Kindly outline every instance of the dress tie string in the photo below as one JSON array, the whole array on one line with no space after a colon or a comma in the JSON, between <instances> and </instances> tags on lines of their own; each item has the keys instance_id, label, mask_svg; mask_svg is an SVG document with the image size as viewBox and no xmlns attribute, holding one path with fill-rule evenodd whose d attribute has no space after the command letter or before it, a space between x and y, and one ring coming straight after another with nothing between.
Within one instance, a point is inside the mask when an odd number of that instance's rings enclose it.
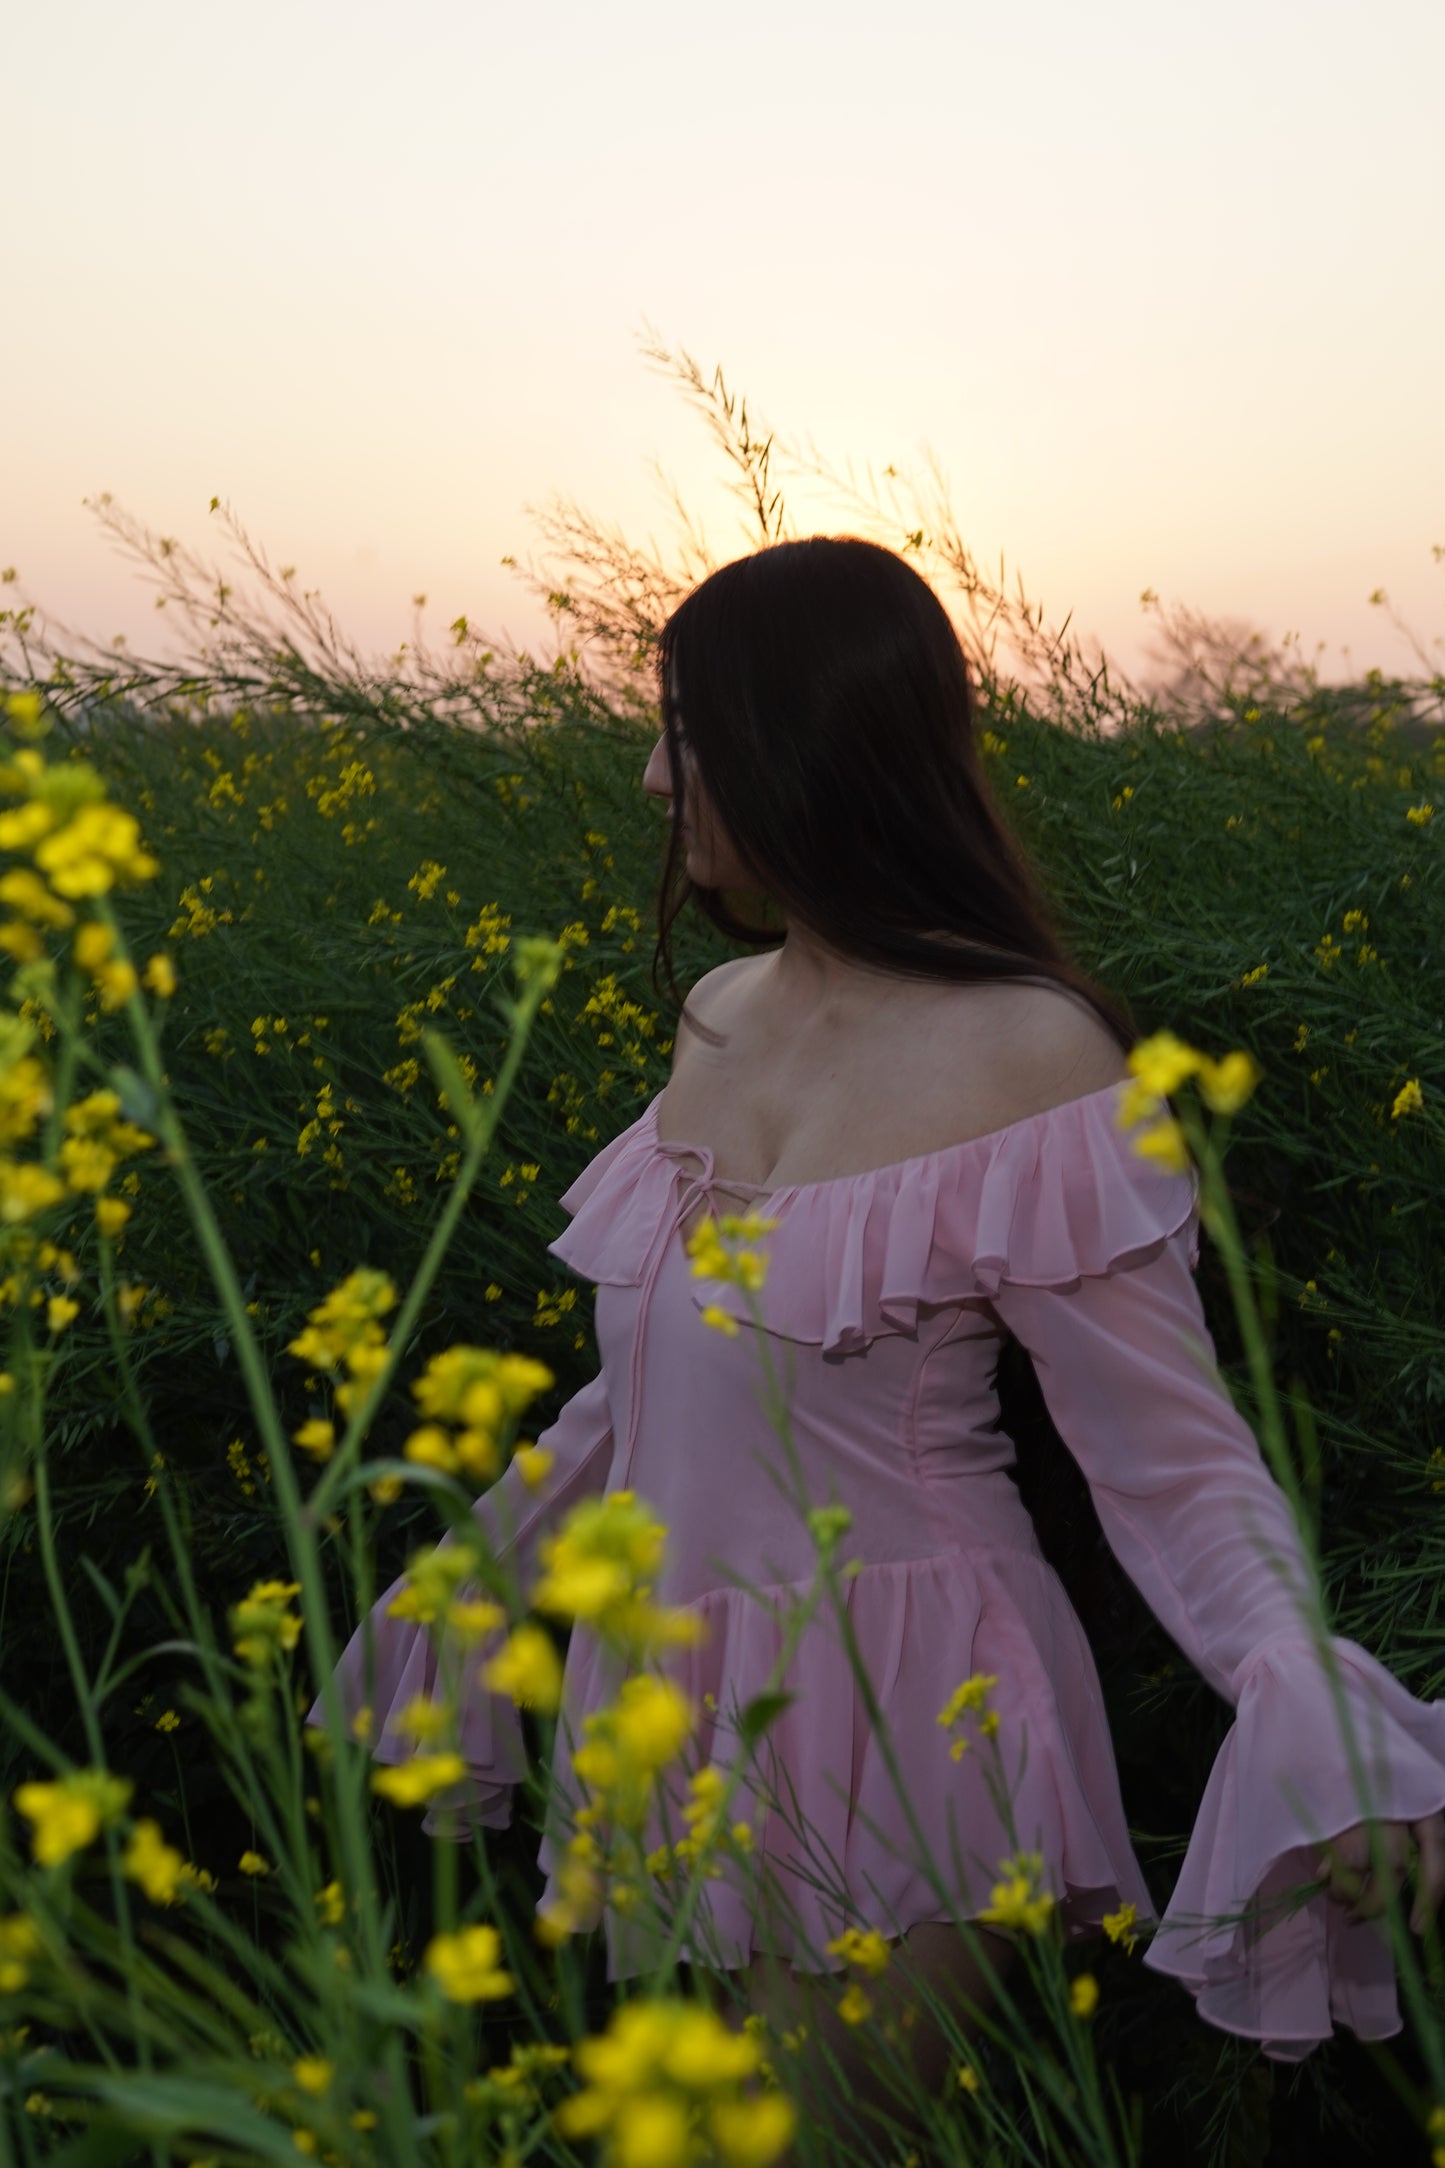
<instances>
[{"instance_id":1,"label":"dress tie string","mask_svg":"<svg viewBox=\"0 0 1445 2168\"><path fill-rule=\"evenodd\" d=\"M709 1197L715 1187L753 1190L754 1185L737 1184L717 1185L711 1154L703 1152L703 1171L688 1179L682 1166L674 1167L674 1177L684 1177L685 1183L679 1202L675 1191L673 1207L664 1213L642 1285L630 1364L629 1417L618 1487L627 1488L640 1419L640 1385L642 1373L643 1340L653 1287L675 1232L686 1219L693 1202L700 1196Z\"/></svg>"}]
</instances>

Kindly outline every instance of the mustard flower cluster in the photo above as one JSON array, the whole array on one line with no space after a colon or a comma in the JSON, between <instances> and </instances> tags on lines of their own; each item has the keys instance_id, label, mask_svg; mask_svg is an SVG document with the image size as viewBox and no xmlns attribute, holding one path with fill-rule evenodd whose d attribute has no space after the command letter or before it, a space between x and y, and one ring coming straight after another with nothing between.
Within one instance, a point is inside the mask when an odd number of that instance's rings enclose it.
<instances>
[{"instance_id":1,"label":"mustard flower cluster","mask_svg":"<svg viewBox=\"0 0 1445 2168\"><path fill-rule=\"evenodd\" d=\"M656 1606L651 1597L652 1584L662 1560L666 1528L629 1489L581 1501L539 1551L542 1574L529 1592L533 1606L543 1613L581 1623L632 1658L639 1659L664 1648L695 1643L703 1631L700 1616L691 1610Z\"/></svg>"},{"instance_id":2,"label":"mustard flower cluster","mask_svg":"<svg viewBox=\"0 0 1445 2168\"><path fill-rule=\"evenodd\" d=\"M53 976L48 937L73 930L72 960L90 979L106 1009L117 1008L134 994L139 982L133 966L117 950L116 930L98 918L78 922L74 904L105 895L119 882L147 881L159 871L158 862L141 849L134 818L105 802L103 780L88 764L70 759L48 765L33 744L23 744L0 764L0 790L24 801L0 814L0 850L27 855L31 863L9 866L0 877L0 900L14 915L0 924L0 947L23 967L15 987L30 994L21 1013L0 1012L0 1229L19 1229L72 1194L94 1196L97 1226L106 1237L118 1236L131 1210L120 1198L100 1196L120 1160L154 1145L155 1139L120 1118L120 1099L113 1092L96 1092L66 1111L56 1165L15 1157L12 1148L28 1143L53 1110L53 1088L45 1067L33 1051L36 1039L55 1035L48 1007ZM4 709L13 736L38 738L48 726L38 694L8 695ZM164 996L174 991L175 977L168 958L157 956L146 967L146 982ZM79 1310L66 1296L50 1324L60 1330Z\"/></svg>"},{"instance_id":3,"label":"mustard flower cluster","mask_svg":"<svg viewBox=\"0 0 1445 2168\"><path fill-rule=\"evenodd\" d=\"M25 1912L0 1916L0 1996L18 1994L29 1982L34 1968L44 1955L43 1939L33 1919Z\"/></svg>"},{"instance_id":4,"label":"mustard flower cluster","mask_svg":"<svg viewBox=\"0 0 1445 2168\"><path fill-rule=\"evenodd\" d=\"M872 1978L880 1977L891 1963L891 1949L884 1937L875 1930L862 1931L851 1928L825 1946L828 1954L839 1956L846 1965ZM873 2014L873 2004L857 1979L853 1979L846 1987L838 2002L838 2013L845 2023L856 2025L863 2023Z\"/></svg>"},{"instance_id":5,"label":"mustard flower cluster","mask_svg":"<svg viewBox=\"0 0 1445 2168\"><path fill-rule=\"evenodd\" d=\"M1197 1078L1202 1096L1213 1113L1233 1113L1247 1102L1264 1072L1248 1051L1235 1051L1215 1060L1164 1030L1136 1044L1126 1057L1135 1081L1123 1095L1116 1115L1117 1127L1128 1128L1159 1111L1158 1101L1177 1090L1188 1079ZM1172 1172L1185 1172L1190 1164L1188 1146L1181 1125L1167 1114L1135 1140L1134 1149Z\"/></svg>"},{"instance_id":6,"label":"mustard flower cluster","mask_svg":"<svg viewBox=\"0 0 1445 2168\"><path fill-rule=\"evenodd\" d=\"M460 1589L474 1577L475 1563L467 1548L445 1539L441 1544L413 1555L406 1569L405 1585L388 1607L387 1616L414 1621L430 1626L442 1623L465 1644L484 1639L506 1620L502 1606L484 1599L462 1599Z\"/></svg>"},{"instance_id":7,"label":"mustard flower cluster","mask_svg":"<svg viewBox=\"0 0 1445 2168\"><path fill-rule=\"evenodd\" d=\"M626 1679L613 1705L587 1714L583 1723L583 1740L573 1756L573 1770L586 1788L589 1800L576 1810L577 1825L587 1830L605 1822L635 1831L643 1826L658 1775L681 1755L692 1733L697 1711L674 1682L643 1672Z\"/></svg>"},{"instance_id":8,"label":"mustard flower cluster","mask_svg":"<svg viewBox=\"0 0 1445 2168\"><path fill-rule=\"evenodd\" d=\"M775 1229L779 1222L752 1210L744 1214L726 1214L704 1221L686 1241L686 1251L692 1262L692 1277L720 1280L756 1292L766 1283L767 1257L754 1249L729 1250L726 1240L750 1241ZM718 1304L710 1304L701 1311L702 1322L735 1338L739 1329L736 1320Z\"/></svg>"},{"instance_id":9,"label":"mustard flower cluster","mask_svg":"<svg viewBox=\"0 0 1445 2168\"><path fill-rule=\"evenodd\" d=\"M1439 2104L1432 2107L1427 2118L1426 2133L1432 2142L1431 2159L1431 2168L1445 2168L1445 2105Z\"/></svg>"},{"instance_id":10,"label":"mustard flower cluster","mask_svg":"<svg viewBox=\"0 0 1445 2168\"><path fill-rule=\"evenodd\" d=\"M129 1779L114 1776L103 1770L79 1769L54 1782L26 1782L15 1788L13 1806L32 1823L32 1855L39 1866L56 1866L93 1842L103 1829L119 1820L135 1788Z\"/></svg>"},{"instance_id":11,"label":"mustard flower cluster","mask_svg":"<svg viewBox=\"0 0 1445 2168\"><path fill-rule=\"evenodd\" d=\"M411 1388L421 1413L431 1419L408 1437L402 1449L406 1458L453 1475L465 1474L479 1483L490 1482L499 1473L507 1427L521 1416L537 1394L552 1386L555 1374L542 1363L523 1356L459 1344L433 1357Z\"/></svg>"},{"instance_id":12,"label":"mustard flower cluster","mask_svg":"<svg viewBox=\"0 0 1445 2168\"><path fill-rule=\"evenodd\" d=\"M295 1649L304 1619L287 1608L292 1597L300 1593L300 1584L273 1579L255 1582L245 1600L231 1607L229 1615L235 1653L257 1673L269 1670L279 1652Z\"/></svg>"},{"instance_id":13,"label":"mustard flower cluster","mask_svg":"<svg viewBox=\"0 0 1445 2168\"><path fill-rule=\"evenodd\" d=\"M645 1864L649 1873L664 1877L674 1861L709 1878L716 1878L722 1871L715 1854L730 1839L729 1849L745 1855L752 1851L754 1842L752 1827L741 1818L724 1827L728 1782L726 1774L714 1764L706 1764L690 1777L683 1813L686 1834L673 1845L670 1857L665 1845L649 1856Z\"/></svg>"},{"instance_id":14,"label":"mustard flower cluster","mask_svg":"<svg viewBox=\"0 0 1445 2168\"><path fill-rule=\"evenodd\" d=\"M1125 1948L1127 1954L1132 1954L1137 1938L1131 1931L1137 1918L1137 1907L1131 1902L1120 1906L1115 1912L1104 1915L1101 1923L1109 1939Z\"/></svg>"},{"instance_id":15,"label":"mustard flower cluster","mask_svg":"<svg viewBox=\"0 0 1445 2168\"><path fill-rule=\"evenodd\" d=\"M105 781L90 764L72 759L48 765L34 746L24 746L0 767L0 790L25 798L23 805L0 815L0 850L28 852L52 894L70 902L107 894L118 881L145 881L160 872L159 862L140 847L140 830L133 816L105 802ZM7 715L12 727L40 718L38 696L21 694L8 696Z\"/></svg>"},{"instance_id":16,"label":"mustard flower cluster","mask_svg":"<svg viewBox=\"0 0 1445 2168\"><path fill-rule=\"evenodd\" d=\"M462 1595L462 1589L476 1569L469 1551L458 1545L446 1543L411 1557L404 1586L388 1607L387 1616L443 1628L462 1649L473 1649L496 1636L507 1622L503 1606L483 1597ZM466 1775L466 1761L456 1749L459 1681L450 1674L450 1649L443 1643L448 1674L430 1696L416 1696L392 1721L393 1728L429 1746L445 1741L440 1752L419 1754L372 1774L372 1789L401 1806L427 1805ZM544 1664L535 1658L531 1677L509 1676L506 1687L484 1667L482 1683L513 1692L517 1701L554 1709L560 1688L560 1662L547 1641ZM368 1706L355 1713L352 1729L363 1742L370 1739L374 1714Z\"/></svg>"},{"instance_id":17,"label":"mustard flower cluster","mask_svg":"<svg viewBox=\"0 0 1445 2168\"><path fill-rule=\"evenodd\" d=\"M645 1671L627 1678L612 1705L588 1713L572 1764L581 1791L574 1810L575 1829L554 1872L552 1893L535 1926L538 1939L551 1947L596 1924L605 1900L621 1913L634 1909L661 1863L656 1854L645 1854L645 1829L662 1773L680 1759L693 1733L698 1712L676 1684Z\"/></svg>"},{"instance_id":18,"label":"mustard flower cluster","mask_svg":"<svg viewBox=\"0 0 1445 2168\"><path fill-rule=\"evenodd\" d=\"M661 1999L638 1999L617 2008L605 2033L578 2043L573 2055L585 2086L555 2111L556 2126L569 2139L601 2141L600 2168L685 2168L685 2164L711 2159L729 2168L769 2168L791 2142L797 2123L792 2102L778 2091L745 2092L746 2083L760 2074L761 2050L748 2034L733 2034L718 2015L697 2005Z\"/></svg>"},{"instance_id":19,"label":"mustard flower cluster","mask_svg":"<svg viewBox=\"0 0 1445 2168\"><path fill-rule=\"evenodd\" d=\"M999 1720L997 1711L987 1707L987 1695L998 1682L997 1675L975 1674L961 1684L954 1692L938 1715L937 1722L943 1728L950 1729L959 1722L965 1712L979 1712L977 1728L981 1735L992 1737L997 1734ZM969 1748L971 1742L962 1734L950 1745L950 1757L957 1762Z\"/></svg>"},{"instance_id":20,"label":"mustard flower cluster","mask_svg":"<svg viewBox=\"0 0 1445 2168\"><path fill-rule=\"evenodd\" d=\"M437 1981L448 2001L467 2004L510 1996L515 1984L512 1976L502 1967L502 1938L494 1926L478 1924L434 1936L427 1946L423 1961L426 1971Z\"/></svg>"},{"instance_id":21,"label":"mustard flower cluster","mask_svg":"<svg viewBox=\"0 0 1445 2168\"><path fill-rule=\"evenodd\" d=\"M348 1415L389 1359L380 1319L397 1301L394 1285L386 1274L373 1268L359 1268L308 1314L308 1326L288 1346L287 1352L330 1374L344 1363L351 1376L334 1387L335 1403ZM316 1419L294 1434L294 1441L320 1459L328 1458L334 1448L334 1430L329 1423Z\"/></svg>"},{"instance_id":22,"label":"mustard flower cluster","mask_svg":"<svg viewBox=\"0 0 1445 2168\"><path fill-rule=\"evenodd\" d=\"M990 1905L977 1915L983 1923L1024 1931L1036 1937L1046 1930L1054 1909L1054 1896L1040 1885L1043 1863L1041 1853L1021 1851L1000 1863L999 1872L1004 1878L993 1886Z\"/></svg>"}]
</instances>

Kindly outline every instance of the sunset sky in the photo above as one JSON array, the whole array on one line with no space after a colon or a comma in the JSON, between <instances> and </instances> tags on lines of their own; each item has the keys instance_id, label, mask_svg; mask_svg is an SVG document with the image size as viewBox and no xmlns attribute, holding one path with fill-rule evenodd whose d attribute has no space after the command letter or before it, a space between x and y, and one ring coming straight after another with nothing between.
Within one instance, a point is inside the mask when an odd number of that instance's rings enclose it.
<instances>
[{"instance_id":1,"label":"sunset sky","mask_svg":"<svg viewBox=\"0 0 1445 2168\"><path fill-rule=\"evenodd\" d=\"M1370 594L1380 588L1439 670L1445 661L1445 328L1445 5L1426 0L1218 0L1206 7L921 0L904 10L747 1L723 11L632 0L606 7L252 0L247 7L71 0L14 11L5 29L6 288L0 558L49 623L157 655L177 652L151 590L81 503L103 491L144 525L235 571L208 500L219 495L277 567L291 563L363 650L381 656L410 636L415 592L440 644L453 617L548 657L556 648L542 608L503 555L560 578L529 512L564 498L669 561L679 540L670 484L719 563L757 546L703 417L641 349L649 329L747 399L750 421L841 471L942 469L957 528L983 568L1018 593L1140 679L1159 674L1162 636L1140 593L1298 645L1327 681L1425 667ZM797 532L884 531L775 464Z\"/></svg>"}]
</instances>

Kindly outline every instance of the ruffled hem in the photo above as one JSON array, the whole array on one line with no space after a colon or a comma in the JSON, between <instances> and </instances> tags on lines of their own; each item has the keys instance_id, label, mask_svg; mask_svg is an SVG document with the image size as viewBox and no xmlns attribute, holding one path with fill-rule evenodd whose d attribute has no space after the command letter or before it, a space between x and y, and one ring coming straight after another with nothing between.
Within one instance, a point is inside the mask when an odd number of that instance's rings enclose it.
<instances>
[{"instance_id":1,"label":"ruffled hem","mask_svg":"<svg viewBox=\"0 0 1445 2168\"><path fill-rule=\"evenodd\" d=\"M1117 1119L1126 1085L1112 1085L989 1134L863 1174L755 1194L754 1205L780 1222L768 1239L769 1273L763 1303L767 1331L837 1353L854 1353L885 1332L916 1334L920 1307L992 1299L1002 1283L1068 1289L1085 1277L1105 1276L1151 1257L1183 1226L1189 1229L1191 1270L1197 1265L1198 1180L1192 1169L1178 1175L1139 1155ZM685 1173L678 1155L700 1160L705 1187L717 1178L707 1149L657 1139L655 1098L640 1118L593 1159L558 1201L574 1217L548 1250L592 1284L639 1285ZM741 1324L751 1323L746 1294L738 1287L709 1281L692 1291L698 1309L715 1302Z\"/></svg>"},{"instance_id":2,"label":"ruffled hem","mask_svg":"<svg viewBox=\"0 0 1445 2168\"><path fill-rule=\"evenodd\" d=\"M440 1702L445 1698L441 1658L432 1632L419 1621L387 1618L387 1605L409 1585L404 1573L378 1599L371 1614L375 1646L374 1693L366 1695L364 1625L358 1627L343 1651L333 1675L347 1734L356 1737L355 1721L364 1709L371 1713L363 1741L373 1761L393 1767L413 1759L419 1751L413 1739L397 1727L397 1718L417 1699ZM529 1765L518 1711L512 1701L471 1684L491 1650L489 1643L468 1652L465 1669L460 1669L460 1652L442 1636L448 1669L457 1662L462 1683L458 1698L461 1727L460 1750L469 1767L466 1777L431 1800L421 1828L429 1836L452 1835L466 1841L473 1827L504 1829L511 1821L513 1788L525 1779ZM319 1695L304 1719L306 1725L325 1728L324 1698Z\"/></svg>"},{"instance_id":3,"label":"ruffled hem","mask_svg":"<svg viewBox=\"0 0 1445 2168\"><path fill-rule=\"evenodd\" d=\"M754 1843L746 1878L731 1867L704 1887L698 1931L683 1953L732 1971L767 1953L805 1971L838 1969L825 1946L851 1924L893 1937L926 1920L975 1916L989 1902L1004 1859L1019 1847L1038 1852L1070 1940L1097 1930L1105 1913L1131 1901L1145 1920L1155 1911L1131 1847L1093 1654L1056 1576L1041 1558L1025 1551L975 1550L865 1569L844 1585L843 1601L859 1658L886 1718L887 1746L874 1727L835 1620L819 1615L806 1630L780 1685L790 1695L749 1762L737 1719L753 1698L771 1689L785 1640L781 1617L755 1594L725 1588L695 1603L708 1625L705 1640L671 1660L668 1668L701 1712L695 1755L725 1772L742 1763L735 1815L751 1825ZM997 1752L981 1737L955 1762L937 1716L962 1679L980 1672L996 1675ZM609 1978L644 1971L655 1953L630 1919L605 1912ZM588 1643L575 1681L581 1708L615 1686L594 1643ZM554 1782L563 1797L571 1790L570 1757L559 1739ZM991 1769L1011 1800L1012 1831L985 1779ZM549 1838L541 1850L550 1901L557 1843ZM802 1598L802 1586L766 1592L786 1605ZM651 1846L668 1834L660 1820L648 1836Z\"/></svg>"},{"instance_id":4,"label":"ruffled hem","mask_svg":"<svg viewBox=\"0 0 1445 2168\"><path fill-rule=\"evenodd\" d=\"M1222 2029L1257 2040L1271 2059L1299 2062L1343 2023L1367 2041L1389 2037L1402 2030L1393 1955L1383 1919L1349 1922L1343 1905L1322 1889L1292 1911L1277 1910L1300 1885L1315 1882L1320 1844L1365 1820L1368 1808L1357 1800L1328 1678L1309 1635L1297 1630L1253 1652L1236 1680L1237 1715L1215 1761L1174 1893L1143 1962L1155 1971L1177 1978L1194 1994L1200 2016ZM1355 1642L1337 1637L1331 1643L1374 1811L1382 1821L1416 1822L1445 1808L1445 1700L1421 1704L1381 1663Z\"/></svg>"},{"instance_id":5,"label":"ruffled hem","mask_svg":"<svg viewBox=\"0 0 1445 2168\"><path fill-rule=\"evenodd\" d=\"M865 1566L842 1590L858 1654L887 1720L888 1748L875 1730L835 1620L822 1614L807 1627L780 1684L788 1699L749 1760L739 1727L740 1712L773 1686L785 1638L784 1612L805 1593L802 1584L754 1593L722 1588L696 1599L707 1633L698 1646L671 1654L667 1667L700 1713L686 1767L744 1765L732 1818L749 1822L755 1846L746 1879L731 1864L704 1888L696 1934L681 1954L733 1970L768 1952L803 1970L837 1969L825 1946L851 1924L893 1937L926 1920L977 1916L1014 1849L1036 1850L1070 1939L1097 1931L1105 1913L1132 1902L1144 1924L1156 1916L1128 1835L1099 1681L1089 1645L1055 1574L1037 1554L1003 1549L951 1552L900 1564ZM468 1664L460 1703L467 1778L431 1803L422 1828L467 1839L473 1827L506 1827L511 1789L526 1773L517 1711L479 1685L477 1659ZM553 1763L554 1819L540 1851L549 1905L575 1790L570 1748L590 1710L611 1702L620 1683L613 1659L581 1628L573 1633ZM437 1667L426 1627L383 1617L376 1614L377 1661L372 1758L396 1764L415 1751L394 1732L393 1719L415 1694L433 1695ZM996 1674L997 1751L963 1722L974 1743L957 1762L937 1715L962 1679L979 1672ZM612 1979L644 1971L656 1953L632 1921L602 1905L588 1925L604 1924ZM684 1779L647 1831L647 1850L683 1835ZM351 1716L361 1700L358 1636L337 1671L343 1706ZM990 1769L1012 1799L1012 1832L985 1780Z\"/></svg>"}]
</instances>

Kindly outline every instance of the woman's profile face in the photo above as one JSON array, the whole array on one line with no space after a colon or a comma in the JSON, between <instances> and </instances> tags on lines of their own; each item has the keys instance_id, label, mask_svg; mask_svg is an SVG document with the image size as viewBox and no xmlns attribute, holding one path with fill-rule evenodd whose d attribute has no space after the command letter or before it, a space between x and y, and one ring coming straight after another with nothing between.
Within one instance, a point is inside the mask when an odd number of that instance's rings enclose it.
<instances>
[{"instance_id":1,"label":"woman's profile face","mask_svg":"<svg viewBox=\"0 0 1445 2168\"><path fill-rule=\"evenodd\" d=\"M699 886L741 888L757 887L755 879L742 864L709 803L687 735L685 715L674 706L674 725L684 781L682 840L689 875ZM644 771L643 789L664 804L669 821L674 817L672 782L665 729L658 739ZM671 681L674 703L678 702L676 675Z\"/></svg>"}]
</instances>

